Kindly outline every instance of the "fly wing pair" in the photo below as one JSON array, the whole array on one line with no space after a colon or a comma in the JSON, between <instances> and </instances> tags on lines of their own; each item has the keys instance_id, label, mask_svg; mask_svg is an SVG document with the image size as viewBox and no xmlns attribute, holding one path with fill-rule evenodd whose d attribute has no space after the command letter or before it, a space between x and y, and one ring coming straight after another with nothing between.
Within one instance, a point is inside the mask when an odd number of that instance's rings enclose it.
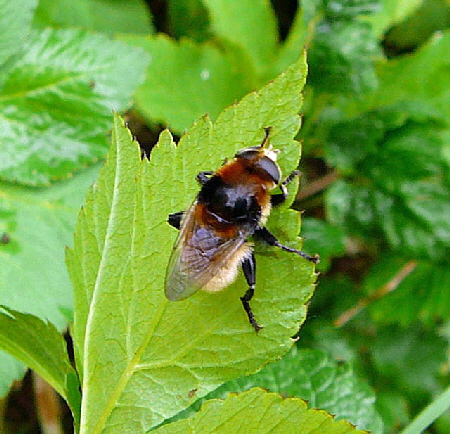
<instances>
[{"instance_id":1,"label":"fly wing pair","mask_svg":"<svg viewBox=\"0 0 450 434\"><path fill-rule=\"evenodd\" d=\"M222 269L236 254L240 250L251 233L244 230L239 232L238 236L228 237L219 236L214 229L200 223L195 217L195 209L197 205L196 200L183 217L178 238L173 249L167 270L165 288L166 297L172 301L185 299L206 285L219 274Z\"/></svg>"}]
</instances>

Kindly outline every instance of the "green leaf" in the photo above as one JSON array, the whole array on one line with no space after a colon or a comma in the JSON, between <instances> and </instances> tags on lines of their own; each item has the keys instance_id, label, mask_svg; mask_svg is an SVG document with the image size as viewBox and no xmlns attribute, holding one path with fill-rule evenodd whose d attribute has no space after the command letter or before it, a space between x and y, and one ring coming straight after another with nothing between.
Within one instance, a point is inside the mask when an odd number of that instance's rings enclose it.
<instances>
[{"instance_id":1,"label":"green leaf","mask_svg":"<svg viewBox=\"0 0 450 434\"><path fill-rule=\"evenodd\" d=\"M406 123L400 128L385 132L383 139L376 144L375 151L366 150L359 163L355 165L355 181L338 180L327 192L326 201L328 216L331 222L344 228L348 233L379 242L382 238L395 250L417 258L431 258L440 260L447 257L450 238L450 223L446 217L450 212L449 196L450 187L447 181L449 169L442 157L444 135L436 123L431 122L423 124ZM357 143L353 146L365 146L365 143Z\"/></svg>"},{"instance_id":2,"label":"green leaf","mask_svg":"<svg viewBox=\"0 0 450 434\"><path fill-rule=\"evenodd\" d=\"M264 126L273 126L272 144L281 150L280 165L285 175L297 166L299 149L293 138L299 129L298 113L306 72L304 58L270 84L225 110L214 125L206 117L197 122L176 147L167 131L162 133L158 144L152 151L150 162L140 160L140 151L117 116L113 129L113 148L96 185L89 194L77 225L74 249L68 252L67 262L75 290L75 319L73 331L77 366L82 378L83 395L81 433L144 432L193 403L191 391L196 388L198 396L203 396L227 380L254 372L266 363L284 354L293 344L292 338L305 316L305 303L310 298L316 276L312 264L288 253L265 248L258 259L261 272L253 306L255 315L265 327L258 335L250 326L239 299L246 287L242 276L225 291L213 295L201 292L181 302L168 302L163 293L165 269L177 234L166 222L167 214L188 208L197 190L195 176L199 171L218 167L226 156L233 155L239 148L260 143ZM271 220L281 239L298 246L298 239L283 238L285 221L280 216L288 219L285 226L299 228L298 213L281 210L272 214Z\"/></svg>"},{"instance_id":3,"label":"green leaf","mask_svg":"<svg viewBox=\"0 0 450 434\"><path fill-rule=\"evenodd\" d=\"M271 392L276 392L286 396L295 396L308 401L308 407L324 410L334 415L336 420L346 420L361 429L368 429L374 434L382 432L382 422L375 409L375 396L368 386L358 379L350 366L338 363L319 350L299 350L296 346L280 360L272 363L256 374L226 383L204 398L225 398L229 392L243 392L255 386L260 387ZM203 399L196 402L193 407L198 408L206 401ZM179 415L184 419L191 408Z\"/></svg>"},{"instance_id":4,"label":"green leaf","mask_svg":"<svg viewBox=\"0 0 450 434\"><path fill-rule=\"evenodd\" d=\"M330 266L330 262L332 258L337 257L344 256L345 252L345 233L340 227L332 225L322 220L310 218L304 218L302 221L302 235L305 237L304 246L305 251L316 252L320 252L320 258L321 262L318 266L318 270L322 272L326 271Z\"/></svg>"},{"instance_id":5,"label":"green leaf","mask_svg":"<svg viewBox=\"0 0 450 434\"><path fill-rule=\"evenodd\" d=\"M12 381L19 380L23 377L26 368L24 365L15 358L9 354L1 350L0 351L0 397L2 398L7 395L10 390Z\"/></svg>"},{"instance_id":6,"label":"green leaf","mask_svg":"<svg viewBox=\"0 0 450 434\"><path fill-rule=\"evenodd\" d=\"M1 31L0 36L0 66L2 66L9 58L20 50L30 30L30 26L34 11L37 5L37 0L20 0L13 2L9 0L0 0L0 27Z\"/></svg>"},{"instance_id":7,"label":"green leaf","mask_svg":"<svg viewBox=\"0 0 450 434\"><path fill-rule=\"evenodd\" d=\"M148 33L154 31L150 12L146 4L143 0L129 0L125 1L111 0L80 0L73 2L66 0L40 0L35 19L35 24L42 27L52 26L57 27L80 27L89 30L111 33L125 32L134 33Z\"/></svg>"},{"instance_id":8,"label":"green leaf","mask_svg":"<svg viewBox=\"0 0 450 434\"><path fill-rule=\"evenodd\" d=\"M199 42L205 41L209 36L209 20L208 13L202 1L203 0L173 0L168 3L168 11L170 19L170 24L171 32L178 38L185 36Z\"/></svg>"},{"instance_id":9,"label":"green leaf","mask_svg":"<svg viewBox=\"0 0 450 434\"><path fill-rule=\"evenodd\" d=\"M62 310L72 308L72 295L70 289L70 284L64 262L64 248L71 243L71 237L75 224L76 216L88 187L96 176L99 167L93 167L71 179L58 183L49 188L25 188L4 183L0 185L0 233L6 232L11 240L6 244L0 244L0 256L2 264L0 268L0 304L24 312L30 313L50 320L60 329L66 325L67 318Z\"/></svg>"},{"instance_id":10,"label":"green leaf","mask_svg":"<svg viewBox=\"0 0 450 434\"><path fill-rule=\"evenodd\" d=\"M81 398L78 379L76 374L70 363L64 338L49 321L45 322L33 315L21 313L0 305L0 348L11 354L34 370L56 390L68 403L72 411L77 426L79 422L79 414Z\"/></svg>"},{"instance_id":11,"label":"green leaf","mask_svg":"<svg viewBox=\"0 0 450 434\"><path fill-rule=\"evenodd\" d=\"M260 389L253 389L247 392L232 396L223 401L219 400L213 400L204 405L201 411L189 419L182 420L162 427L155 431L159 434L169 434L188 433L205 434L213 432L217 434L279 434L300 432L304 434L320 432L326 434L363 433L344 421L334 421L330 415L322 411L312 410L307 410L305 402L297 398L284 399L279 395L265 392Z\"/></svg>"},{"instance_id":12,"label":"green leaf","mask_svg":"<svg viewBox=\"0 0 450 434\"><path fill-rule=\"evenodd\" d=\"M380 38L385 31L404 20L408 16L414 12L425 0L381 0L382 6L381 10L374 14L365 18L369 22L370 22L374 31Z\"/></svg>"},{"instance_id":13,"label":"green leaf","mask_svg":"<svg viewBox=\"0 0 450 434\"><path fill-rule=\"evenodd\" d=\"M309 54L309 62L310 72L309 81L312 86L322 92L334 94L364 94L377 87L378 81L374 65L374 58L379 57L380 53L376 39L369 24L355 20L350 23L346 21L329 22L324 21L317 25L315 34Z\"/></svg>"},{"instance_id":14,"label":"green leaf","mask_svg":"<svg viewBox=\"0 0 450 434\"><path fill-rule=\"evenodd\" d=\"M216 35L242 48L250 57L256 70L261 74L267 67L274 58L277 46L277 25L274 13L269 2L262 0L242 0L234 3L232 8L228 0L202 0L209 12L212 29ZM297 58L299 57L302 47L299 47Z\"/></svg>"},{"instance_id":15,"label":"green leaf","mask_svg":"<svg viewBox=\"0 0 450 434\"><path fill-rule=\"evenodd\" d=\"M395 326L390 326L380 330L378 337L374 343L372 351L375 368L383 377L384 384L388 384L391 391L397 390L416 403L425 396L428 400L428 395L441 390L438 379L441 369L447 361L447 353L448 345L445 339L431 330L411 326L406 329Z\"/></svg>"},{"instance_id":16,"label":"green leaf","mask_svg":"<svg viewBox=\"0 0 450 434\"><path fill-rule=\"evenodd\" d=\"M438 264L426 261L419 261L414 269L402 279L393 291L371 305L369 310L375 322L384 324L397 323L406 326L415 323L418 319L431 326L439 319L446 320L450 315L450 301L447 296L450 290L450 271L446 264ZM399 273L411 261L385 253L372 267L363 284L364 288L369 295L390 282L396 277Z\"/></svg>"},{"instance_id":17,"label":"green leaf","mask_svg":"<svg viewBox=\"0 0 450 434\"><path fill-rule=\"evenodd\" d=\"M354 115L378 108L396 105L401 109L411 112L416 111L424 117L431 117L448 121L450 114L450 90L446 84L450 79L450 32L436 34L428 43L412 54L385 62L380 62L378 68L379 86L377 90L365 96L364 100L358 101L355 105L350 102L349 111Z\"/></svg>"},{"instance_id":18,"label":"green leaf","mask_svg":"<svg viewBox=\"0 0 450 434\"><path fill-rule=\"evenodd\" d=\"M49 188L25 188L0 182L0 234L6 233L9 237L9 243L0 243L0 304L19 311L34 314L44 319L48 319L60 329L66 326L73 307L72 293L66 268L64 264L64 247L70 244L77 213L87 190L97 172L97 167L92 168L76 176L71 180L60 182ZM0 352L0 376L2 380L0 394L8 388L12 381L20 377L25 371L25 367L14 365L6 355Z\"/></svg>"},{"instance_id":19,"label":"green leaf","mask_svg":"<svg viewBox=\"0 0 450 434\"><path fill-rule=\"evenodd\" d=\"M105 154L107 143L106 136L111 110L122 110L127 107L136 84L141 80L147 58L141 50L131 49L118 41L112 41L105 37L74 30L46 30L34 32L29 36L20 56L16 60L12 68L8 69L0 95L0 109L3 115L0 121L0 177L7 180L35 185L47 184L51 180L67 177L74 170L90 164Z\"/></svg>"},{"instance_id":20,"label":"green leaf","mask_svg":"<svg viewBox=\"0 0 450 434\"><path fill-rule=\"evenodd\" d=\"M164 36L160 35L154 37L126 36L122 37L127 43L144 49L151 57L151 62L147 70L146 80L136 93L137 108L151 121L167 124L175 131L182 132L187 128L197 119L207 113L215 120L223 108L240 98L255 87L255 75L246 57L229 48L219 49L210 43L204 44L197 44L186 39L176 42Z\"/></svg>"}]
</instances>

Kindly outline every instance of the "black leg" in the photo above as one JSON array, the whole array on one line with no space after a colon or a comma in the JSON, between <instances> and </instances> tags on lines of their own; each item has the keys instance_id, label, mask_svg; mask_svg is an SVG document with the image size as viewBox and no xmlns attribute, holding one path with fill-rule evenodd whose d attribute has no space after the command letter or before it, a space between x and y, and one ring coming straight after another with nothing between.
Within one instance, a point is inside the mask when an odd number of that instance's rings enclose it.
<instances>
[{"instance_id":1,"label":"black leg","mask_svg":"<svg viewBox=\"0 0 450 434\"><path fill-rule=\"evenodd\" d=\"M255 319L254 315L249 302L252 298L254 294L256 279L256 264L255 257L252 251L251 255L242 262L242 268L247 282L249 286L248 290L245 294L241 299L244 309L247 314L250 323L257 333L264 327L259 325Z\"/></svg>"},{"instance_id":2,"label":"black leg","mask_svg":"<svg viewBox=\"0 0 450 434\"><path fill-rule=\"evenodd\" d=\"M169 224L177 229L180 229L181 221L183 217L184 213L184 211L179 212L170 214L169 213L168 219L169 220L167 220Z\"/></svg>"},{"instance_id":3,"label":"black leg","mask_svg":"<svg viewBox=\"0 0 450 434\"><path fill-rule=\"evenodd\" d=\"M300 176L300 172L298 170L294 170L279 186L282 193L273 195L271 197L271 205L274 206L280 205L282 203L286 200L288 193L286 187L296 176Z\"/></svg>"},{"instance_id":4,"label":"black leg","mask_svg":"<svg viewBox=\"0 0 450 434\"><path fill-rule=\"evenodd\" d=\"M299 250L291 248L281 244L271 232L265 227L260 227L262 228L257 229L254 234L261 239L267 243L271 246L275 246L280 248L285 251L292 252L290 253L295 253L311 262L316 264L320 262L320 259L318 255L311 256Z\"/></svg>"},{"instance_id":5,"label":"black leg","mask_svg":"<svg viewBox=\"0 0 450 434\"><path fill-rule=\"evenodd\" d=\"M202 185L203 185L208 181L210 176L215 172L211 171L202 171L196 176L196 180Z\"/></svg>"}]
</instances>

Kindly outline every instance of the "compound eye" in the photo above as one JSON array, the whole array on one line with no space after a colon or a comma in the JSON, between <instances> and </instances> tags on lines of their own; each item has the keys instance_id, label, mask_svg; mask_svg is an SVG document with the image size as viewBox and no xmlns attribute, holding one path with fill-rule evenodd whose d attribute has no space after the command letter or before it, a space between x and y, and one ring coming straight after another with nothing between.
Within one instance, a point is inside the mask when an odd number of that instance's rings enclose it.
<instances>
[{"instance_id":1,"label":"compound eye","mask_svg":"<svg viewBox=\"0 0 450 434\"><path fill-rule=\"evenodd\" d=\"M239 158L248 159L250 160L255 158L259 156L261 152L261 147L259 146L254 146L256 147L251 147L243 149L239 151L235 154L235 158Z\"/></svg>"},{"instance_id":2,"label":"compound eye","mask_svg":"<svg viewBox=\"0 0 450 434\"><path fill-rule=\"evenodd\" d=\"M258 164L259 168L266 172L271 179L272 179L275 184L279 184L281 176L281 172L279 167L276 162L275 162L271 159L268 157L264 157L259 160Z\"/></svg>"}]
</instances>

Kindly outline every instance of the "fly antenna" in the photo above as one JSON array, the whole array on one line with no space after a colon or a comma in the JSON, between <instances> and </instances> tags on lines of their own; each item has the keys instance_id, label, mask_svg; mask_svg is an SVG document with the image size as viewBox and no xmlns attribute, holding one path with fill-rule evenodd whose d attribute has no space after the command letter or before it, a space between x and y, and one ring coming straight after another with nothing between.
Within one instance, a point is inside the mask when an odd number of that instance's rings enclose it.
<instances>
[{"instance_id":1,"label":"fly antenna","mask_svg":"<svg viewBox=\"0 0 450 434\"><path fill-rule=\"evenodd\" d=\"M265 133L265 137L264 137L260 146L261 148L265 147L269 139L271 129L273 128L271 127L265 127L264 129Z\"/></svg>"}]
</instances>

